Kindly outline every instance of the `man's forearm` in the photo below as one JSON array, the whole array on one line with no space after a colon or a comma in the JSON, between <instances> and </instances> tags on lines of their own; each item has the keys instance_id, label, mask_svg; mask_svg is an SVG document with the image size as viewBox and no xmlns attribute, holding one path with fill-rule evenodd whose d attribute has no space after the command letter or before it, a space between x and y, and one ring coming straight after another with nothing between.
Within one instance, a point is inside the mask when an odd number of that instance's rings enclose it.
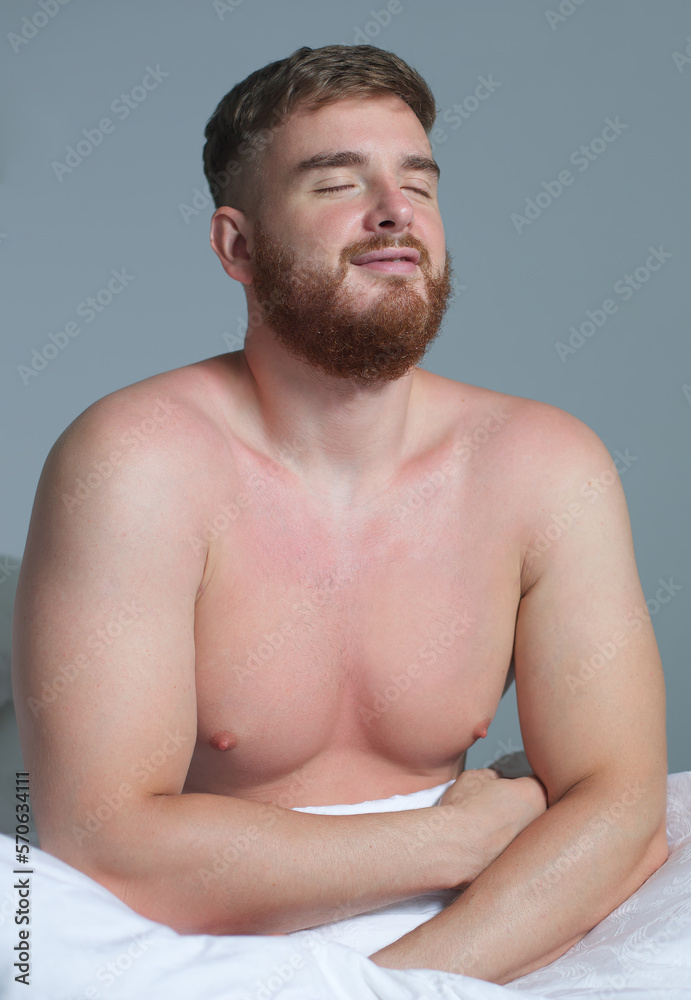
<instances>
[{"instance_id":1,"label":"man's forearm","mask_svg":"<svg viewBox=\"0 0 691 1000\"><path fill-rule=\"evenodd\" d=\"M472 833L454 807L358 815L313 815L242 799L207 794L153 795L144 802L118 812L78 848L74 840L46 847L96 879L140 913L185 933L256 934L283 933L340 920L407 897L443 887L450 855L458 857L456 843L468 846L468 868L473 862ZM459 879L463 879L463 858L459 858ZM455 826L459 833L447 838Z\"/></svg>"},{"instance_id":2,"label":"man's forearm","mask_svg":"<svg viewBox=\"0 0 691 1000\"><path fill-rule=\"evenodd\" d=\"M370 957L378 965L395 969L426 968L465 974L503 985L558 958L628 897L665 861L664 816L658 779L647 785L594 777L575 786L556 803L525 829L459 898L438 915Z\"/></svg>"}]
</instances>

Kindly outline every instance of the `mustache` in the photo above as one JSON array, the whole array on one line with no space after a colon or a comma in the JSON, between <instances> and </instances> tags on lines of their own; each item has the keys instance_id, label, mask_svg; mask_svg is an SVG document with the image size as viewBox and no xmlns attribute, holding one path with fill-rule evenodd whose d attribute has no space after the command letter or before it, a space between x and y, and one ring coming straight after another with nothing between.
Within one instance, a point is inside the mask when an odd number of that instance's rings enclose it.
<instances>
[{"instance_id":1,"label":"mustache","mask_svg":"<svg viewBox=\"0 0 691 1000\"><path fill-rule=\"evenodd\" d=\"M392 239L384 233L371 239L359 241L346 247L341 253L341 262L346 262L368 253L388 249L398 249L406 247L417 250L420 256L420 267L429 266L431 262L429 252L422 241L409 232L396 239Z\"/></svg>"}]
</instances>

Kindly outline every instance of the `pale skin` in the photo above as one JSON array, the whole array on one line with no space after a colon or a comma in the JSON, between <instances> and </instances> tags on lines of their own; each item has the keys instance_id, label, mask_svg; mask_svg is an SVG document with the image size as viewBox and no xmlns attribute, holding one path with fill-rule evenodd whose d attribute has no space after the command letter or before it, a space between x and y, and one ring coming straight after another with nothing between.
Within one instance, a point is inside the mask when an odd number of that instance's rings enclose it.
<instances>
[{"instance_id":1,"label":"pale skin","mask_svg":"<svg viewBox=\"0 0 691 1000\"><path fill-rule=\"evenodd\" d=\"M334 920L432 889L471 886L439 915L370 957L383 967L444 969L503 983L552 961L632 893L665 859L666 756L663 673L650 621L626 615L646 604L635 562L625 498L616 474L589 504L581 491L614 467L604 444L584 423L554 407L457 382L417 367L396 381L362 389L314 371L285 350L262 321L252 289L252 218L225 206L212 218L212 245L226 273L245 287L249 319L245 349L152 377L104 397L74 421L52 449L39 484L19 583L13 630L13 667L18 721L41 846L96 879L137 911L186 933L284 933ZM375 234L414 234L426 245L435 269L443 267L445 244L435 177L400 165L405 154L432 155L419 119L399 98L384 96L293 115L266 153L271 231L311 260L334 267L342 246ZM488 730L514 663L523 742L536 778L502 779L484 769L462 773L435 810L339 817L296 813L290 807L364 801L433 787L460 774L466 749ZM370 155L368 165L320 169L288 184L289 166L325 148L359 149ZM351 267L345 279L354 296L373 297L387 277ZM613 656L582 680L578 667L617 632L625 637ZM575 502L582 510L542 551L533 541ZM106 461L113 471L79 496L76 485ZM417 834L432 814L442 817L422 843ZM315 193L331 184L348 186L328 196Z\"/></svg>"}]
</instances>

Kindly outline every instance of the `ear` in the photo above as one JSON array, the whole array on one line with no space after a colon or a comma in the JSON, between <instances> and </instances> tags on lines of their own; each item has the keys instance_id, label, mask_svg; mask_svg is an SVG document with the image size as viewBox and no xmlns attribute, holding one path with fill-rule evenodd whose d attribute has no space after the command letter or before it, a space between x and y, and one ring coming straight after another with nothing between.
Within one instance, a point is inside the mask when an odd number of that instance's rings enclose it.
<instances>
[{"instance_id":1,"label":"ear","mask_svg":"<svg viewBox=\"0 0 691 1000\"><path fill-rule=\"evenodd\" d=\"M211 220L210 237L211 246L218 257L225 272L231 277L245 284L251 284L253 275L249 245L251 238L251 225L248 216L242 211L229 206L220 206L214 213Z\"/></svg>"}]
</instances>

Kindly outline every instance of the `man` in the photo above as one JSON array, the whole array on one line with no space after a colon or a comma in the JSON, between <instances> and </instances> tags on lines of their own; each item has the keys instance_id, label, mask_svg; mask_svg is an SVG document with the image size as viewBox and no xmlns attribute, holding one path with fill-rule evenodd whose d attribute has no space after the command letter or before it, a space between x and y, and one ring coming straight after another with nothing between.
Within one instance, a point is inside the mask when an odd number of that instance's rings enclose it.
<instances>
[{"instance_id":1,"label":"man","mask_svg":"<svg viewBox=\"0 0 691 1000\"><path fill-rule=\"evenodd\" d=\"M442 913L371 957L382 966L437 968L505 983L558 957L632 893L665 859L666 758L663 675L652 628L626 626L627 613L643 604L623 492L608 451L587 425L555 407L456 382L416 367L438 331L453 285L438 200L438 171L427 137L434 121L434 100L422 78L396 56L368 45L303 49L256 72L226 95L206 127L205 170L217 194L210 241L226 273L246 289L249 319L245 348L145 380L102 398L79 416L55 442L39 483L19 582L14 625L15 698L41 846L98 880L136 910L183 932L286 934L434 889L468 886ZM462 773L434 810L348 816L297 813L292 807L357 802L435 787L462 772L465 750L486 732L514 666L524 746L535 776L507 780L485 769ZM424 819L427 838L417 851L410 848Z\"/></svg>"}]
</instances>

